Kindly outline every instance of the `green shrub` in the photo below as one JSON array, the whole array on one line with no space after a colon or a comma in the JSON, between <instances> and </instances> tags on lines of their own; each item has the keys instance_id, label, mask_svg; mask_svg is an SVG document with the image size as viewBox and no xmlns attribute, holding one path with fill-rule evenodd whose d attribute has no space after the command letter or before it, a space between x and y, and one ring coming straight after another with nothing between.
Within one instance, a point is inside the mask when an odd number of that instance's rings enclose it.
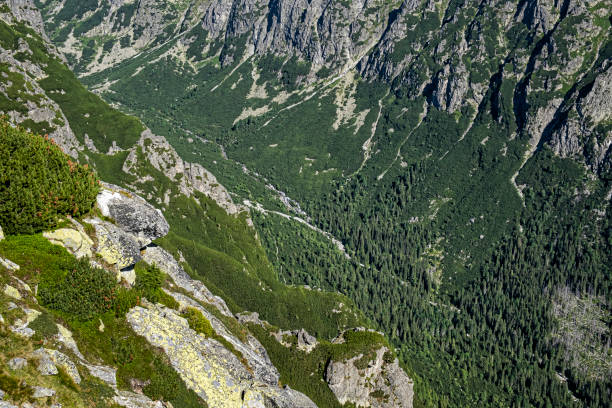
<instances>
[{"instance_id":1,"label":"green shrub","mask_svg":"<svg viewBox=\"0 0 612 408\"><path fill-rule=\"evenodd\" d=\"M136 354L136 350L132 342L128 341L124 339L119 339L115 337L111 337L110 341L112 353L114 363L120 366L124 366L129 363L133 362Z\"/></svg>"},{"instance_id":2,"label":"green shrub","mask_svg":"<svg viewBox=\"0 0 612 408\"><path fill-rule=\"evenodd\" d=\"M81 321L87 321L113 308L116 299L117 287L115 276L105 270L91 267L87 259L83 259L75 262L62 279L57 281L42 279L39 288L39 301L46 307L65 313L71 317Z\"/></svg>"},{"instance_id":3,"label":"green shrub","mask_svg":"<svg viewBox=\"0 0 612 408\"><path fill-rule=\"evenodd\" d=\"M0 223L7 234L32 233L54 227L57 223L60 216L68 214L75 216L80 216L90 211L95 201L99 189L97 177L87 166L82 166L71 160L51 139L32 134L20 128L13 128L3 117L0 121Z\"/></svg>"},{"instance_id":4,"label":"green shrub","mask_svg":"<svg viewBox=\"0 0 612 408\"><path fill-rule=\"evenodd\" d=\"M138 304L140 300L140 296L138 292L133 290L125 289L127 288L120 287L117 291L114 306L115 315L118 317L126 316L125 315L130 309Z\"/></svg>"},{"instance_id":5,"label":"green shrub","mask_svg":"<svg viewBox=\"0 0 612 408\"><path fill-rule=\"evenodd\" d=\"M32 339L35 341L41 340L55 335L59 332L57 326L49 313L44 312L40 315L27 326L36 332Z\"/></svg>"},{"instance_id":6,"label":"green shrub","mask_svg":"<svg viewBox=\"0 0 612 408\"><path fill-rule=\"evenodd\" d=\"M5 373L0 373L0 387L12 400L16 402L23 401L27 401L31 398L33 391L31 387L26 384L25 380L9 375Z\"/></svg>"},{"instance_id":7,"label":"green shrub","mask_svg":"<svg viewBox=\"0 0 612 408\"><path fill-rule=\"evenodd\" d=\"M190 328L198 333L202 334L207 337L211 338L215 336L215 333L209 320L204 317L202 313L198 310L189 306L183 313L183 316L187 319Z\"/></svg>"},{"instance_id":8,"label":"green shrub","mask_svg":"<svg viewBox=\"0 0 612 408\"><path fill-rule=\"evenodd\" d=\"M139 292L149 301L155 303L159 302L162 296L163 291L161 291L161 287L165 279L165 275L160 269L153 265L148 265L140 263L135 266L136 279L134 287Z\"/></svg>"}]
</instances>

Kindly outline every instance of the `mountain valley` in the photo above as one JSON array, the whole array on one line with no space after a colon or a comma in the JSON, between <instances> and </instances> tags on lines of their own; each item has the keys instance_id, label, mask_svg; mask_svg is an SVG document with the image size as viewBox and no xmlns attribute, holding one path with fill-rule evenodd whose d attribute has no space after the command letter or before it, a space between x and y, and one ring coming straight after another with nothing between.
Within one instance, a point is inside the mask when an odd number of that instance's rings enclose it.
<instances>
[{"instance_id":1,"label":"mountain valley","mask_svg":"<svg viewBox=\"0 0 612 408\"><path fill-rule=\"evenodd\" d=\"M605 407L611 404L612 353L610 349L612 242L610 199L612 195L612 3L608 0L485 0L477 3L460 0L231 0L7 0L0 5L0 111L4 121L52 139L71 160L89 166L104 183L88 211L45 226L6 224L8 210L0 207L0 223L7 237L0 244L0 257L22 268L1 267L4 293L0 299L1 328L20 349L12 358L54 348L73 359L87 386L53 380L43 384L59 392L47 402L82 407L93 383L91 364L117 371L115 385L104 385L104 401L122 406L141 406L280 407L466 407L470 406ZM58 257L64 262L77 253L72 241L83 232L93 263L105 254L103 237L123 236L126 228L134 249L127 261L103 259L100 265L118 276L126 297L140 295L138 302L82 320L23 288L44 283L45 273L29 267L31 256ZM105 197L113 191L158 211L167 227L150 239L138 241L152 218L121 222L119 214L104 213ZM74 334L78 351L68 350L58 334L23 338L10 327L28 327L41 314ZM92 346L100 323L147 351L126 363L116 345ZM199 363L216 365L237 387L234 394L200 377ZM164 272L154 294L138 286L153 264ZM45 236L62 230L73 238L53 239L69 251L57 256ZM0 390L15 375L6 356L0 360ZM158 375L166 375L179 385L181 395L165 391ZM28 401L20 387L11 396L16 404ZM173 348L178 332L190 348ZM40 381L38 371L27 368L30 381ZM194 352L214 357L190 360ZM13 289L22 294L17 306Z\"/></svg>"}]
</instances>

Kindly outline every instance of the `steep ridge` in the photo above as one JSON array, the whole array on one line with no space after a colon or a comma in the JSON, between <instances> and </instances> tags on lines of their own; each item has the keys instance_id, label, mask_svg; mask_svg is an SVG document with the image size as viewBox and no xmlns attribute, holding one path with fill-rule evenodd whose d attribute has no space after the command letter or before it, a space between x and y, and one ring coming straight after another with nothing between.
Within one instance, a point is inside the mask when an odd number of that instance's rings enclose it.
<instances>
[{"instance_id":1,"label":"steep ridge","mask_svg":"<svg viewBox=\"0 0 612 408\"><path fill-rule=\"evenodd\" d=\"M234 200L265 210L250 216L282 281L339 291L349 296L390 338L416 379L417 401L425 405L478 406L607 406L609 382L598 380L576 367L587 365L593 373L610 366L605 347L598 349L595 366L569 357L577 354L571 343L563 343L561 351L551 339L554 325L566 325L551 313L557 293L568 293L580 304L590 304L586 294L603 300L604 315L609 315L609 228L611 113L607 102L611 33L608 1L504 1L303 2L301 1L147 2L147 11L125 1L139 15L165 15L142 25L129 18L119 20L118 3L109 9L92 5L85 13L73 11L67 1L40 4L51 40L65 51L82 81L120 109L135 113L157 134L163 135L184 161L197 163L212 171ZM127 55L108 66L101 63L124 47ZM322 234L285 216L310 219ZM327 236L340 240L349 258L337 250ZM608 331L600 336L602 346L609 339ZM298 205L283 205L286 196ZM106 16L97 24L93 15ZM70 32L81 34L76 43Z\"/></svg>"},{"instance_id":2,"label":"steep ridge","mask_svg":"<svg viewBox=\"0 0 612 408\"><path fill-rule=\"evenodd\" d=\"M0 109L12 123L45 134L73 158L92 166L104 180L126 186L129 190L106 183L90 218L68 221L60 228L43 234L51 243L63 246L76 257L92 257L92 264L115 273L128 293L136 292L154 264L164 273L163 293L148 294L137 306L115 316L105 315L83 324L38 304L36 294L28 294L25 303L17 302L17 309L26 310L26 320L16 321L11 312L4 328L21 328L7 339L9 345L19 344L21 332L36 336L37 330L27 328L42 312L50 327L61 321L66 326L63 336L77 339L68 358L80 373L85 366L93 377L99 376L106 385L101 387L100 404L113 402L127 407L158 406L171 402L176 406L248 406L252 407L341 406L325 380L324 367L332 358L340 362L358 357L367 364L372 351L390 347L382 335L368 329L337 346L328 341L353 327L371 326L350 300L339 294L281 285L260 244L245 206L236 205L227 190L203 166L183 160L165 138L155 135L137 120L120 113L84 89L64 64L60 53L28 25L40 19L32 2L16 1L1 9L3 68ZM26 275L47 272L28 268L36 256L52 257L58 252L40 241L42 237L9 236L0 250L5 257L14 256L13 247L22 241L41 253L25 251L19 258L24 276L7 260L3 262L2 279L8 284L7 294L34 278ZM309 355L288 361L278 358L283 353L304 353L290 342L284 345L270 335L284 330L307 330L315 335L317 344ZM87 405L78 385L67 391L53 379L41 382L53 387L44 401L79 406ZM377 374L396 379L406 393L413 386L392 353ZM256 310L265 319L252 328L237 322L234 313ZM18 403L33 396L8 389L8 399ZM153 367L152 372L133 373L126 368L135 357L137 367ZM181 385L172 392L158 383L164 377ZM64 350L59 336L44 340L47 346ZM99 332L111 334L99 349L95 344ZM384 395L373 406L393 395L394 390L386 386ZM124 346L113 343L116 335L133 343ZM25 389L40 380L37 373L24 384ZM260 341L276 352L270 359ZM10 367L11 379L25 374ZM54 114L52 118L38 114L43 108ZM13 306L3 298L2 309ZM404 406L412 406L412 400L403 400ZM372 383L370 393L380 386ZM141 346L144 354L134 352Z\"/></svg>"}]
</instances>

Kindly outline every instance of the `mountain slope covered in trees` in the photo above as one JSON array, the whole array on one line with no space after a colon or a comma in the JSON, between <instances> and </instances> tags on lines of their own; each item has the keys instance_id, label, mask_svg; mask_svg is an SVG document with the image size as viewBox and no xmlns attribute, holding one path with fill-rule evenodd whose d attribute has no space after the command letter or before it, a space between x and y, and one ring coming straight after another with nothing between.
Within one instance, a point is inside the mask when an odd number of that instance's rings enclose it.
<instances>
[{"instance_id":1,"label":"mountain slope covered in trees","mask_svg":"<svg viewBox=\"0 0 612 408\"><path fill-rule=\"evenodd\" d=\"M52 0L37 1L46 31L83 83L119 109L136 115L157 134L164 135L183 160L204 165L229 189L234 201L251 208L252 220L282 282L338 291L349 297L391 340L415 380L416 403L428 406L606 406L610 405L610 287L612 230L610 225L612 117L612 57L610 1L494 0L471 2L458 0L354 1L167 1L79 2Z\"/></svg>"}]
</instances>

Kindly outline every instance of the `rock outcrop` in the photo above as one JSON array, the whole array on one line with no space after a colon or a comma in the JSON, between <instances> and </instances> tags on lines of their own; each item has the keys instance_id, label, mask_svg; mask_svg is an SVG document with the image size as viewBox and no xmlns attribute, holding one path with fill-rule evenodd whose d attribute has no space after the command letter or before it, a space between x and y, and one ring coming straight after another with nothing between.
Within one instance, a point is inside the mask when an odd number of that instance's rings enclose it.
<instances>
[{"instance_id":1,"label":"rock outcrop","mask_svg":"<svg viewBox=\"0 0 612 408\"><path fill-rule=\"evenodd\" d=\"M75 364L67 355L57 350L52 349L40 348L32 354L40 358L39 369L45 371L44 375L57 374L58 372L56 367L58 366L65 370L69 377L77 384L81 384L81 377Z\"/></svg>"},{"instance_id":2,"label":"rock outcrop","mask_svg":"<svg viewBox=\"0 0 612 408\"><path fill-rule=\"evenodd\" d=\"M176 285L185 290L196 299L203 302L214 305L223 314L229 317L233 317L233 315L222 298L214 295L209 290L202 282L191 279L172 255L161 247L155 246L149 246L142 251L142 256L144 261L150 264L155 265L165 273L170 276Z\"/></svg>"},{"instance_id":3,"label":"rock outcrop","mask_svg":"<svg viewBox=\"0 0 612 408\"><path fill-rule=\"evenodd\" d=\"M97 204L103 216L112 218L118 228L125 233L131 234L134 240L139 244L139 249L149 244L155 239L166 235L169 230L169 226L162 214L160 210L156 209L142 198L122 188L110 184L104 183L103 185L104 189L100 192L97 198Z\"/></svg>"},{"instance_id":4,"label":"rock outcrop","mask_svg":"<svg viewBox=\"0 0 612 408\"><path fill-rule=\"evenodd\" d=\"M53 244L64 246L70 252L78 258L86 257L91 258L93 254L92 251L92 247L94 244L93 240L83 232L76 229L66 228L61 228L56 230L48 232L44 232L43 236L49 240Z\"/></svg>"},{"instance_id":5,"label":"rock outcrop","mask_svg":"<svg viewBox=\"0 0 612 408\"><path fill-rule=\"evenodd\" d=\"M138 170L144 160L155 169L166 175L176 186L178 191L173 194L181 194L191 198L195 192L200 192L213 200L229 214L237 214L245 209L234 203L228 191L219 183L214 175L200 165L184 161L164 137L155 135L149 130L145 130L142 134L138 144L131 149L123 165L123 172L139 178L138 182L132 184L134 188L138 189L140 184L150 181L148 173L143 176ZM159 204L168 204L172 191L162 192L167 201Z\"/></svg>"},{"instance_id":6,"label":"rock outcrop","mask_svg":"<svg viewBox=\"0 0 612 408\"><path fill-rule=\"evenodd\" d=\"M329 363L325 374L327 383L341 404L349 402L361 407L400 408L411 408L413 397L413 384L400 367L397 359L389 360L390 351L383 346L371 356L360 355L344 361L333 361Z\"/></svg>"},{"instance_id":7,"label":"rock outcrop","mask_svg":"<svg viewBox=\"0 0 612 408\"><path fill-rule=\"evenodd\" d=\"M207 338L190 329L188 322L171 309L153 305L145 307L135 307L127 314L127 319L134 331L143 336L152 344L163 349L170 359L172 364L186 384L205 400L209 406L222 407L239 407L247 406L252 408L272 406L283 407L317 407L308 398L298 392L259 381L237 357L215 340Z\"/></svg>"}]
</instances>

